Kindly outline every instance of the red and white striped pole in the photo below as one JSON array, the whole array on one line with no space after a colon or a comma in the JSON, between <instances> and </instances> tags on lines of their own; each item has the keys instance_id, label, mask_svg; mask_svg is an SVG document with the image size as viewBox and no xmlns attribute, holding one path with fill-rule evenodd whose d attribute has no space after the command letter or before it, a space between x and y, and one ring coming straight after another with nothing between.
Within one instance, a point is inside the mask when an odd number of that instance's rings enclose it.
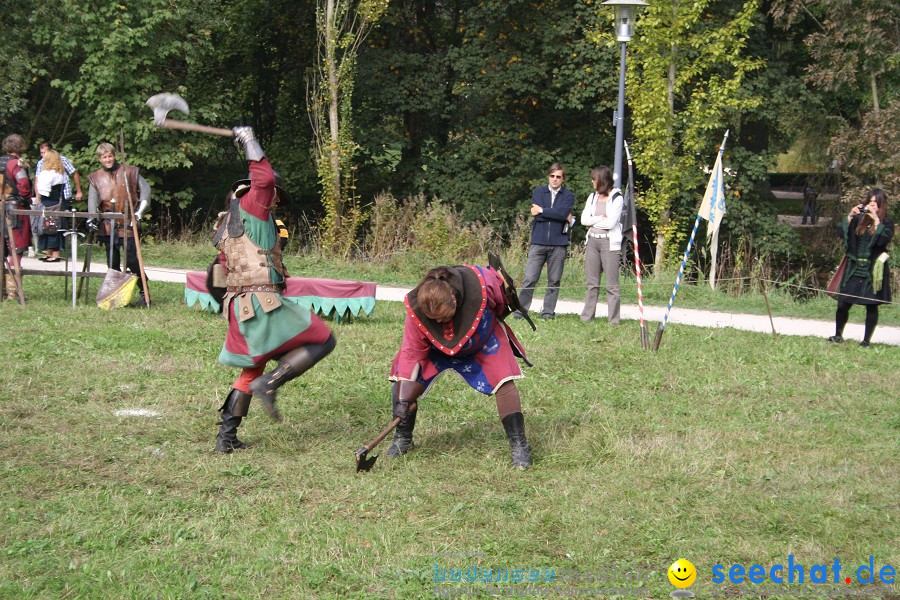
<instances>
[{"instance_id":1,"label":"red and white striped pole","mask_svg":"<svg viewBox=\"0 0 900 600\"><path fill-rule=\"evenodd\" d=\"M645 323L643 301L642 286L641 265L639 253L639 245L636 221L636 212L635 197L633 179L633 163L627 141L623 140L624 148L626 153L628 166L629 176L628 186L626 191L626 195L632 228L633 248L637 286L640 326L641 344L643 349L647 349L649 345L648 331Z\"/></svg>"}]
</instances>

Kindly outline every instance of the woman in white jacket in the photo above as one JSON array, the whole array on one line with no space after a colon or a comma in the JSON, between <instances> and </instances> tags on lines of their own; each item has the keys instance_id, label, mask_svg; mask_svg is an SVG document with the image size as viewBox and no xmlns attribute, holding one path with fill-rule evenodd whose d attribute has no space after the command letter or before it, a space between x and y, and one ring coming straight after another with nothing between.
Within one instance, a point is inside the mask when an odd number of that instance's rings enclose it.
<instances>
[{"instance_id":1,"label":"woman in white jacket","mask_svg":"<svg viewBox=\"0 0 900 600\"><path fill-rule=\"evenodd\" d=\"M584 307L580 316L583 323L594 319L599 293L601 273L605 273L609 324L619 324L620 318L619 267L621 256L622 230L620 219L623 208L623 198L619 188L613 188L612 174L607 166L598 166L591 170L591 177L595 192L589 196L581 216L581 224L588 227L585 255L585 275L587 288Z\"/></svg>"}]
</instances>

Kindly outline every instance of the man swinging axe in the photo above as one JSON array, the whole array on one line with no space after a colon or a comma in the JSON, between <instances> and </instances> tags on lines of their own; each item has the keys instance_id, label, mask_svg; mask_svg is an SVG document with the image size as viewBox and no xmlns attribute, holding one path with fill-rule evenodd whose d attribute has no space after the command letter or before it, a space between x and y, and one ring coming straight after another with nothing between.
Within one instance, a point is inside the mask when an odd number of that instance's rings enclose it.
<instances>
[{"instance_id":1,"label":"man swinging axe","mask_svg":"<svg viewBox=\"0 0 900 600\"><path fill-rule=\"evenodd\" d=\"M336 347L336 340L328 326L308 309L281 299L287 273L282 261L281 249L272 212L279 201L289 199L286 191L276 184L275 174L251 127L239 126L230 132L248 162L250 178L235 181L228 196L228 206L217 223L213 243L220 253L220 263L224 266L226 290L222 303L224 316L228 321L228 331L218 360L223 364L243 369L220 407L221 420L215 446L215 452L226 453L248 446L236 436L238 427L247 414L252 397L256 396L271 418L282 420L276 404L277 391L287 382L301 375L330 353ZM188 113L187 102L173 94L159 94L147 101L154 111L156 125L168 128L187 129L220 135L223 130L187 123L192 127L172 127L171 123L182 123L167 118L168 111L174 109ZM267 362L273 359L278 361L277 367L264 373Z\"/></svg>"},{"instance_id":2,"label":"man swinging axe","mask_svg":"<svg viewBox=\"0 0 900 600\"><path fill-rule=\"evenodd\" d=\"M336 341L328 326L308 309L281 299L287 273L282 262L281 248L272 212L279 201L287 198L286 192L275 184L274 172L250 127L237 127L233 130L236 143L243 148L249 166L250 178L234 182L229 198L229 207L218 223L214 243L225 266L226 293L222 301L223 313L228 321L228 333L218 360L223 364L242 368L241 372L221 407L222 419L215 447L216 452L225 453L247 446L237 438L237 428L247 414L252 395L260 400L265 411L275 420L282 419L276 404L277 390L289 381L301 375L334 350ZM273 358L278 361L277 367L264 374L266 363Z\"/></svg>"}]
</instances>

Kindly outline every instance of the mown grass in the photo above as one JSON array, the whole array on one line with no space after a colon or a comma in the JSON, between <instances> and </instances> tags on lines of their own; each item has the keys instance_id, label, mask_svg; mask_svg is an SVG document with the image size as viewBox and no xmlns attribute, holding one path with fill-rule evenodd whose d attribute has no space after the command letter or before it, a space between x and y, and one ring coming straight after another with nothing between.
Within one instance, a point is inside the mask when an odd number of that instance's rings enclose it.
<instances>
[{"instance_id":1,"label":"mown grass","mask_svg":"<svg viewBox=\"0 0 900 600\"><path fill-rule=\"evenodd\" d=\"M387 372L402 332L401 304L381 302L372 317L334 325L339 347L321 365L284 387L280 400L286 421L272 424L254 404L240 434L255 447L224 457L212 453L219 406L237 371L216 364L225 324L211 315L184 307L180 285L155 283L155 308L103 312L91 306L68 307L55 280L34 277L29 283L29 305L0 304L0 335L6 351L0 387L0 519L0 598L434 598L434 567L567 569L638 568L649 571L644 597L663 597L673 590L664 571L679 556L691 560L700 572L693 591L708 597L712 564L797 562L859 566L874 555L876 564L900 566L898 520L900 347L827 346L822 340L670 325L659 354L639 351L634 322L615 327L566 315L532 332L518 320L513 324L535 364L520 385L535 468L524 473L509 470L508 446L491 401L447 375L421 404L415 451L395 462L382 456L371 473L356 474L353 451L374 437L391 417ZM157 417L115 416L122 409L152 409ZM447 552L478 552L477 561L434 556ZM897 597L896 590L878 588L882 597Z\"/></svg>"}]
</instances>

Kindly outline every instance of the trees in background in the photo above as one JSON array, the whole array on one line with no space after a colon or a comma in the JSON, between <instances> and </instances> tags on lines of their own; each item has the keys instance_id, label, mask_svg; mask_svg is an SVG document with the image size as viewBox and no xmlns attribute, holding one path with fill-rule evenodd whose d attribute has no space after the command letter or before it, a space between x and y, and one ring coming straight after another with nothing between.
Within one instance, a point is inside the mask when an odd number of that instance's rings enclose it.
<instances>
[{"instance_id":1,"label":"trees in background","mask_svg":"<svg viewBox=\"0 0 900 600\"><path fill-rule=\"evenodd\" d=\"M537 2L520 0L487 0L483 2L400 0L393 4L360 61L360 81L369 86L358 112L364 152L372 162L383 165L388 177L376 177L377 183L402 194L426 193L452 203L466 219L507 226L512 219L527 212L532 186L544 182L550 163L563 162L578 195L588 195L590 167L612 160L611 108L615 105L617 75L614 69L614 50L598 43L597 7L582 1Z\"/></svg>"},{"instance_id":2,"label":"trees in background","mask_svg":"<svg viewBox=\"0 0 900 600\"><path fill-rule=\"evenodd\" d=\"M797 66L803 68L803 79L817 94L839 101L823 102L822 120L827 121L828 151L831 158L836 159L848 184L844 189L846 198L858 201L867 186L877 185L900 193L900 155L896 150L900 135L900 5L890 0L775 0L771 8L772 16L782 29L803 31L802 40L806 53Z\"/></svg>"},{"instance_id":3,"label":"trees in background","mask_svg":"<svg viewBox=\"0 0 900 600\"><path fill-rule=\"evenodd\" d=\"M185 92L192 63L209 43L209 29L204 26L203 15L192 11L189 3L171 3L164 0L145 0L125 6L117 3L88 4L71 0L62 0L54 4L34 4L32 13L19 15L20 22L30 36L29 48L34 57L30 67L31 84L28 99L28 138L34 147L46 138L59 146L74 149L68 153L81 164L83 173L96 163L95 148L101 141L117 141L122 133L128 161L155 175L188 167L211 154L211 146L206 139L194 138L173 141L172 136L158 135L153 126L151 113L144 103L149 96L160 91ZM155 199L186 204L193 199L192 189L158 190ZM216 108L200 98L192 99L196 113L191 118L201 118Z\"/></svg>"},{"instance_id":4,"label":"trees in background","mask_svg":"<svg viewBox=\"0 0 900 600\"><path fill-rule=\"evenodd\" d=\"M730 128L734 135L728 144L740 146L740 130L746 114L764 103L764 90L752 86L752 74L766 64L748 43L751 31L760 24L759 0L715 1L655 0L641 17L639 34L628 46L633 49L629 70L628 105L632 108L634 148L641 171L649 183L642 191L640 206L647 212L657 237L654 267L660 268L666 253L667 240L685 231L684 217L692 224L700 198L696 192L704 185L725 131ZM742 171L742 166L729 159L729 167ZM738 200L741 196L731 195L729 201Z\"/></svg>"},{"instance_id":5,"label":"trees in background","mask_svg":"<svg viewBox=\"0 0 900 600\"><path fill-rule=\"evenodd\" d=\"M145 99L163 90L179 93L191 104L191 120L221 126L252 124L295 199L285 212L323 214L321 231L332 250L347 251L360 217L357 201L368 203L382 190L399 198L422 194L451 203L463 218L504 229L527 210L531 187L542 182L549 163L563 162L579 201L590 191L589 168L612 162L614 130L611 118L617 95L618 55L611 25L612 11L594 0L459 0L267 1L135 0L125 5L60 0L55 6L18 3L7 12L8 66L0 76L0 117L8 127L27 135L32 146L50 138L83 165L93 164L96 144L124 134L129 161L143 167L163 204L215 211L228 184L246 169L235 152L218 138L154 129ZM725 161L731 169L729 211L724 227L779 247L774 212L766 207L760 186L776 155L800 138L842 160L842 173L853 186L878 183L897 193L898 83L898 7L888 0L698 0L652 0L629 46L627 134L638 171L639 205L655 234L656 265L680 252L723 132L732 129Z\"/></svg>"},{"instance_id":6,"label":"trees in background","mask_svg":"<svg viewBox=\"0 0 900 600\"><path fill-rule=\"evenodd\" d=\"M326 250L344 257L348 254L364 219L361 213L353 179L353 160L357 147L353 137L352 120L352 101L358 53L361 45L386 9L389 0L318 0L316 9L317 59L309 76L306 96L316 162L325 213L321 230L321 241Z\"/></svg>"}]
</instances>

